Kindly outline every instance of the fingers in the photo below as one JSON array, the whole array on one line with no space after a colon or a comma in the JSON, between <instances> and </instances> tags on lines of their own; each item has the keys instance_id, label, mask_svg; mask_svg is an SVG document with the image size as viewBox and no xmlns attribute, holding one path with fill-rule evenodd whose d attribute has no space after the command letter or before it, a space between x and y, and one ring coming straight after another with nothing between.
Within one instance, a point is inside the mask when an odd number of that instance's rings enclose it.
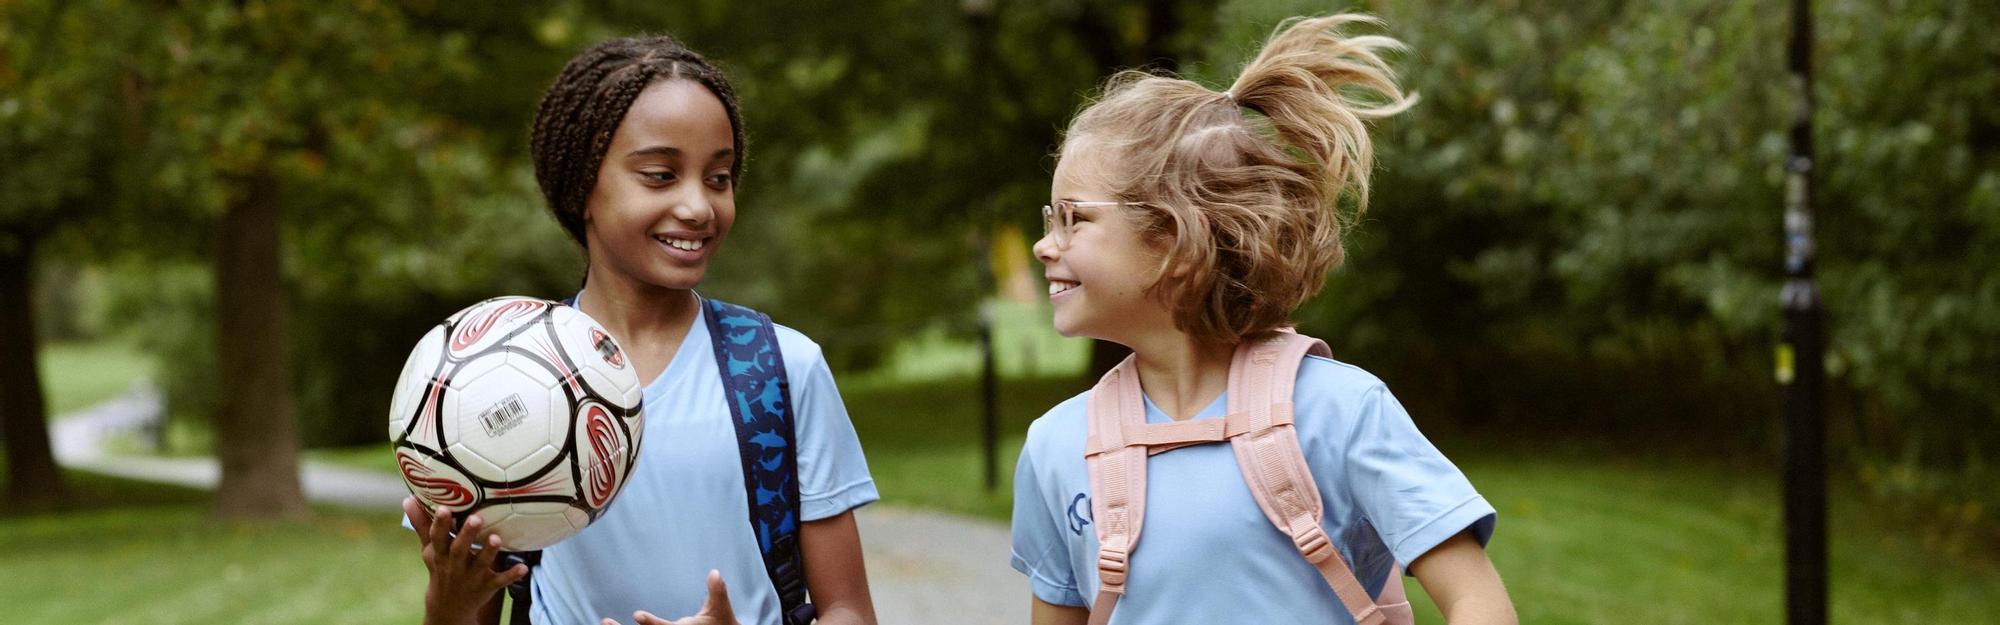
<instances>
[{"instance_id":1,"label":"fingers","mask_svg":"<svg viewBox=\"0 0 2000 625\"><path fill-rule=\"evenodd\" d=\"M481 532L484 528L483 517L477 514L473 514L468 517L455 538L452 540L450 550L452 558L457 561L466 561L472 557L471 548L483 534Z\"/></svg>"},{"instance_id":2,"label":"fingers","mask_svg":"<svg viewBox=\"0 0 2000 625\"><path fill-rule=\"evenodd\" d=\"M500 551L501 539L497 534L489 534L485 545L474 558L474 569L481 571L491 571L497 555ZM468 523L469 530L472 523ZM479 519L476 515L473 519Z\"/></svg>"},{"instance_id":3,"label":"fingers","mask_svg":"<svg viewBox=\"0 0 2000 625\"><path fill-rule=\"evenodd\" d=\"M708 602L713 604L728 605L728 598L725 585L718 570L712 570L707 575L706 582L708 593Z\"/></svg>"},{"instance_id":4,"label":"fingers","mask_svg":"<svg viewBox=\"0 0 2000 625\"><path fill-rule=\"evenodd\" d=\"M614 620L609 618L601 619L600 625L620 625Z\"/></svg>"},{"instance_id":5,"label":"fingers","mask_svg":"<svg viewBox=\"0 0 2000 625\"><path fill-rule=\"evenodd\" d=\"M699 614L721 617L727 620L733 620L733 611L727 594L726 587L718 570L712 570L708 574L706 582L708 594Z\"/></svg>"},{"instance_id":6,"label":"fingers","mask_svg":"<svg viewBox=\"0 0 2000 625\"><path fill-rule=\"evenodd\" d=\"M427 530L433 518L414 497L405 497L401 503L402 509L421 545L429 545Z\"/></svg>"},{"instance_id":7,"label":"fingers","mask_svg":"<svg viewBox=\"0 0 2000 625\"><path fill-rule=\"evenodd\" d=\"M448 508L440 505L435 508L435 514L431 518L428 528L429 537L425 544L436 546L440 552L450 543L451 513Z\"/></svg>"},{"instance_id":8,"label":"fingers","mask_svg":"<svg viewBox=\"0 0 2000 625\"><path fill-rule=\"evenodd\" d=\"M498 575L498 586L503 587L511 585L528 575L530 568L524 564L517 564Z\"/></svg>"},{"instance_id":9,"label":"fingers","mask_svg":"<svg viewBox=\"0 0 2000 625\"><path fill-rule=\"evenodd\" d=\"M648 612L642 611L634 612L634 620L637 625L673 625L673 623Z\"/></svg>"}]
</instances>

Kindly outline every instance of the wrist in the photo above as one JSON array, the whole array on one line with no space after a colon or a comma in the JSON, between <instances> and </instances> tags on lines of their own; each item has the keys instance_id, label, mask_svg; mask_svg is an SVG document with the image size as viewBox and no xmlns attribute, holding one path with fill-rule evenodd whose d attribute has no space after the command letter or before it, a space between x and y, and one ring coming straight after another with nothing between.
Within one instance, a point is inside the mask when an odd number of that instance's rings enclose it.
<instances>
[{"instance_id":1,"label":"wrist","mask_svg":"<svg viewBox=\"0 0 2000 625\"><path fill-rule=\"evenodd\" d=\"M448 606L437 600L433 593L427 593L424 608L423 625L476 625L476 607L469 606L463 607Z\"/></svg>"}]
</instances>

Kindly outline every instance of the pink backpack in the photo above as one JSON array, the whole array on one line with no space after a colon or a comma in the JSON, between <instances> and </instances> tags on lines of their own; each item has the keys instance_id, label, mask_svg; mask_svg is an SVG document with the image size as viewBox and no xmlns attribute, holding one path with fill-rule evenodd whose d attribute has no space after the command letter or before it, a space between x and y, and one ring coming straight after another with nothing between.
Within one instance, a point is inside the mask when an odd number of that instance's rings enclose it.
<instances>
[{"instance_id":1,"label":"pink backpack","mask_svg":"<svg viewBox=\"0 0 2000 625\"><path fill-rule=\"evenodd\" d=\"M1088 404L1088 437L1085 454L1093 494L1092 513L1100 548L1098 563L1100 588L1088 622L1092 625L1106 625L1125 588L1127 564L1139 538L1145 511L1147 462L1150 455L1190 445L1229 441L1251 493L1271 523L1290 538L1303 556L1316 567L1359 625L1413 624L1413 614L1402 587L1400 567L1393 567L1379 604L1369 597L1321 526L1323 504L1299 445L1293 425L1292 395L1300 362L1309 353L1329 357L1330 352L1323 341L1286 331L1266 339L1246 342L1235 350L1229 373L1227 417L1154 424L1145 423L1143 398L1133 358L1129 357L1096 384Z\"/></svg>"}]
</instances>

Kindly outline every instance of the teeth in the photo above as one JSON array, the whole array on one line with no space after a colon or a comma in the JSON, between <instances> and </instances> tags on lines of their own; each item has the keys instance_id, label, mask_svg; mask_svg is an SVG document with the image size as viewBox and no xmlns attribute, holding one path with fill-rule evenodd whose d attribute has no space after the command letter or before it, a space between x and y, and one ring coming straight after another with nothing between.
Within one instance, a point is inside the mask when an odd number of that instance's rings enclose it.
<instances>
[{"instance_id":1,"label":"teeth","mask_svg":"<svg viewBox=\"0 0 2000 625\"><path fill-rule=\"evenodd\" d=\"M1048 295L1055 295L1079 286L1078 283L1066 281L1051 281L1049 284Z\"/></svg>"},{"instance_id":2,"label":"teeth","mask_svg":"<svg viewBox=\"0 0 2000 625\"><path fill-rule=\"evenodd\" d=\"M678 249L689 251L699 251L704 245L703 240L687 240L668 237L659 237L656 239Z\"/></svg>"}]
</instances>

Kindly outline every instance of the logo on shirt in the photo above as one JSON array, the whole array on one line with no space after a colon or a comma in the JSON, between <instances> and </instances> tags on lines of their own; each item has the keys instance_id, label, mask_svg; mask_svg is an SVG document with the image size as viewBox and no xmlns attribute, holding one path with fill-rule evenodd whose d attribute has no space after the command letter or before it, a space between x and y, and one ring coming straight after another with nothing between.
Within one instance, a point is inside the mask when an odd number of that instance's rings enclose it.
<instances>
[{"instance_id":1,"label":"logo on shirt","mask_svg":"<svg viewBox=\"0 0 2000 625\"><path fill-rule=\"evenodd\" d=\"M1077 493L1068 507L1067 518L1069 529L1076 535L1082 535L1083 526L1093 524L1090 516L1092 509L1087 493Z\"/></svg>"}]
</instances>

